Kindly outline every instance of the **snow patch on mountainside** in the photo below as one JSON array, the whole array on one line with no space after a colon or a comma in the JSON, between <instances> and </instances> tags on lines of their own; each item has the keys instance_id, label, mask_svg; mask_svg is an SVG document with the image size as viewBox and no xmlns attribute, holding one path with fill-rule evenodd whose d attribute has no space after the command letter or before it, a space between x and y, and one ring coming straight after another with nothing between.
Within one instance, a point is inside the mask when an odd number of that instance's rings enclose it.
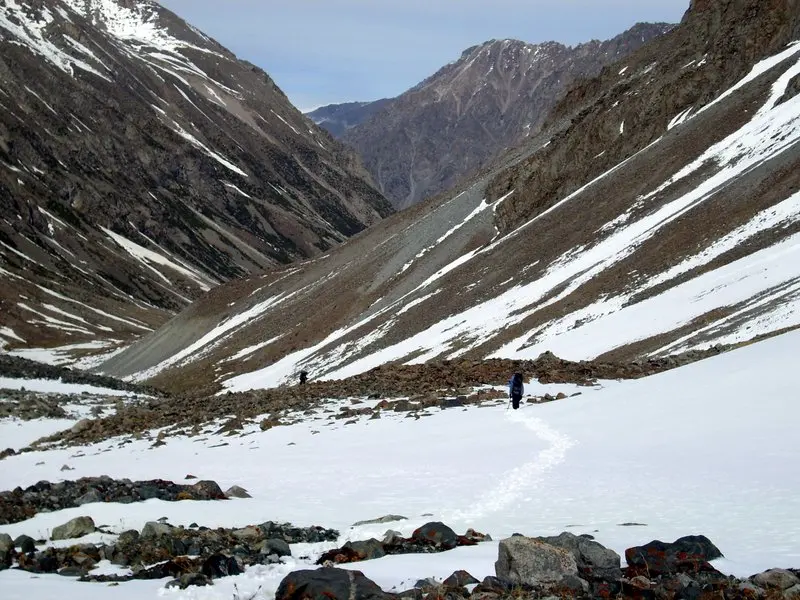
<instances>
[{"instance_id":1,"label":"snow patch on mountainside","mask_svg":"<svg viewBox=\"0 0 800 600\"><path fill-rule=\"evenodd\" d=\"M15 0L5 0L4 6L0 7L0 26L14 36L16 41L34 53L41 56L64 71L74 75L73 66L111 82L108 76L98 70L88 63L73 56L66 52L52 41L48 33L48 27L54 22L54 16L45 5L35 10L30 10L28 6L19 3Z\"/></svg>"}]
</instances>

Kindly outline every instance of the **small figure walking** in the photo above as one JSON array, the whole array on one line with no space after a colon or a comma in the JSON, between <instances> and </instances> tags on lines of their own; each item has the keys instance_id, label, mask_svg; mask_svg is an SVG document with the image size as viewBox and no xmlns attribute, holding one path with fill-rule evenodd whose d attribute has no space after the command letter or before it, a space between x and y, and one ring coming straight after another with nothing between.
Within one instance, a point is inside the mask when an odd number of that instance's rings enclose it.
<instances>
[{"instance_id":1,"label":"small figure walking","mask_svg":"<svg viewBox=\"0 0 800 600\"><path fill-rule=\"evenodd\" d=\"M509 394L514 410L518 409L520 405L520 402L524 393L523 376L519 373L514 373L509 382Z\"/></svg>"},{"instance_id":2,"label":"small figure walking","mask_svg":"<svg viewBox=\"0 0 800 600\"><path fill-rule=\"evenodd\" d=\"M299 377L299 385L305 385L307 381L308 375L307 371L304 370L300 372Z\"/></svg>"}]
</instances>

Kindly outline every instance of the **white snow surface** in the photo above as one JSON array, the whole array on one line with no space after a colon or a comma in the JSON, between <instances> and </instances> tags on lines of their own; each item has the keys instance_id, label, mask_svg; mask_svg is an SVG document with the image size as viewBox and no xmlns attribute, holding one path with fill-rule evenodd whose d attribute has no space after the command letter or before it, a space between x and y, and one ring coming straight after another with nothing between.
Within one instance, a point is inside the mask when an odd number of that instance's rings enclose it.
<instances>
[{"instance_id":1,"label":"white snow surface","mask_svg":"<svg viewBox=\"0 0 800 600\"><path fill-rule=\"evenodd\" d=\"M84 384L70 383L65 383L60 380L48 379L23 379L0 376L0 390L5 389L17 390L24 389L30 391L66 394L80 394L84 393L99 394L110 396L129 396L136 395L132 392L124 391Z\"/></svg>"},{"instance_id":2,"label":"white snow surface","mask_svg":"<svg viewBox=\"0 0 800 600\"><path fill-rule=\"evenodd\" d=\"M771 567L800 566L800 479L790 476L800 459L800 438L795 432L799 409L795 373L800 332L793 332L646 379L606 383L590 388L527 384L527 393L581 390L581 395L545 404L525 404L520 411L507 411L504 400L490 406L441 410L415 421L393 413L347 426L326 420L324 411L298 424L263 431L251 425L242 437L166 438L166 446L148 450L149 442L136 441L120 448L116 440L76 449L39 451L6 458L0 471L0 489L62 479L61 465L70 465L69 478L106 474L134 479L163 478L180 482L187 473L216 481L224 488L236 484L247 488L254 498L221 502L165 502L154 500L127 505L98 504L38 515L25 522L0 527L0 534L45 536L53 527L82 514L119 532L165 516L174 524L236 527L271 520L339 528L343 533L340 542L382 535L390 527L406 535L425 521L442 520L460 533L470 526L500 539L514 532L536 535L592 533L599 542L623 554L626 547L693 534L706 534L727 557L715 565L722 571L744 577ZM4 598L46 599L57 593L93 598L231 598L234 583L245 593L261 589L257 598L272 598L281 578L292 569L313 567L296 557L277 567L254 567L241 576L218 580L212 588L164 592L165 581L122 584L119 588L75 583L56 576L32 577L12 570L0 573ZM387 557L351 565L389 590L409 588L419 577L444 576L463 567L479 578L493 573L497 541L435 555ZM408 521L351 527L353 522L390 513L408 516ZM298 545L293 554L314 557L337 544ZM640 527L620 527L620 523L643 523Z\"/></svg>"}]
</instances>

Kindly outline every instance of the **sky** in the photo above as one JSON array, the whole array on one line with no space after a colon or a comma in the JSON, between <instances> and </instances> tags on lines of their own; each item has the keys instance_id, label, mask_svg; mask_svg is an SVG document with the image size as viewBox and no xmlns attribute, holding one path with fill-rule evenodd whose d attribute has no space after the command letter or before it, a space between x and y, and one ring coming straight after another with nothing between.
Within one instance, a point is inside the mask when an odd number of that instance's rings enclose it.
<instances>
[{"instance_id":1,"label":"sky","mask_svg":"<svg viewBox=\"0 0 800 600\"><path fill-rule=\"evenodd\" d=\"M302 111L323 105L347 101L365 101L398 95L459 57L464 49L492 39L516 38L531 43L553 40L572 45L594 39L607 39L642 21L678 22L689 5L688 0L270 0L159 0L162 4L218 41L239 56L263 68Z\"/></svg>"}]
</instances>

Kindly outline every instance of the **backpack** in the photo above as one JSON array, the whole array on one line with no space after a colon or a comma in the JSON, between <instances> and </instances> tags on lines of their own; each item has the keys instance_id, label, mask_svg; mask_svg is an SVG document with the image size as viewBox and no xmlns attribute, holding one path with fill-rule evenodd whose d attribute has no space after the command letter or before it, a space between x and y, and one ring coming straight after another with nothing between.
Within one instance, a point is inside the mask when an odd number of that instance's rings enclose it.
<instances>
[{"instance_id":1,"label":"backpack","mask_svg":"<svg viewBox=\"0 0 800 600\"><path fill-rule=\"evenodd\" d=\"M512 378L511 387L511 396L522 396L523 392L523 379L520 373L515 373Z\"/></svg>"}]
</instances>

